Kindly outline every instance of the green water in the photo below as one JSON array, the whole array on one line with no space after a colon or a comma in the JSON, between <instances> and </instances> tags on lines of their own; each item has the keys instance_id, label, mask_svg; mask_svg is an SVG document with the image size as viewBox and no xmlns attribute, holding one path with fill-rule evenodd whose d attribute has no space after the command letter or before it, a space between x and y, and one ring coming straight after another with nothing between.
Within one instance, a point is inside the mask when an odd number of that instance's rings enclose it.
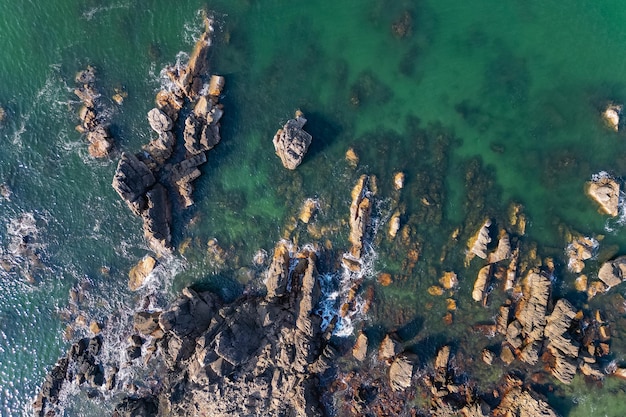
<instances>
[{"instance_id":1,"label":"green water","mask_svg":"<svg viewBox=\"0 0 626 417\"><path fill-rule=\"evenodd\" d=\"M347 248L347 217L351 188L361 173L376 174L382 199L381 216L389 214L393 173L402 170L408 179L399 201L405 208L402 220L412 226L423 253L414 270L385 289L371 281L375 296L371 317L359 325L374 335L399 329L418 351L448 341L482 347L490 342L465 331L467 325L490 318L496 310L476 307L468 296L478 264L462 269L463 244L453 247L443 266L438 259L451 231L485 215L503 216L510 200L522 203L530 220L525 239L539 243L540 254L553 256L564 266L562 224L584 234L603 234L602 248L616 245L621 254L626 253L622 226L601 216L583 191L584 182L600 169L626 176L626 135L607 130L598 116L606 101L626 102L625 6L619 1L485 1L481 2L364 0L336 2L226 1L131 1L69 0L52 2L0 0L0 104L8 114L0 129L0 181L12 189L10 200L0 199L0 246L6 255L13 238L7 229L12 221L32 212L38 227L36 242L43 266L34 272L35 284L25 281L26 260L19 260L15 271L0 270L0 402L3 416L29 414L29 404L45 374L70 343L63 338L64 329L80 314L99 321L122 320L148 292L162 304L186 284L204 283L231 299L244 290L237 273L260 247L270 251L306 197L318 197L322 209L316 220L338 230L329 236L338 252ZM198 9L213 10L217 28L211 64L227 81L221 144L210 153L194 195L197 205L175 218L174 241L189 247L168 264L159 281L137 295L126 289L127 271L147 250L141 235L141 221L131 215L110 186L117 160L93 161L75 128L78 104L72 93L74 73L90 63L98 69L98 83L119 149L136 152L151 137L145 116L160 85L158 72L181 51L189 51L202 27ZM551 401L565 416L624 415L618 407L626 384L609 379L601 391L579 381L571 387L558 387ZM305 112L314 141L304 163L293 173L283 169L271 146L272 135L299 108ZM445 268L456 270L462 281L454 326L443 326L444 301L423 294ZM377 270L401 274L406 250L379 235ZM217 265L206 256L207 241L214 237L230 256L225 265ZM616 328L612 349L617 362L626 360L626 344ZM411 23L404 37L395 36L391 27L407 14ZM343 159L349 146L361 156L359 166L352 170ZM556 290L566 294L573 278L561 268ZM110 100L115 88L123 88L129 96L120 107ZM70 288L85 288L86 298L77 304L69 298ZM89 415L89 408L69 406L67 415ZM467 185L464 176L472 163L478 176ZM469 226L461 230L463 239L475 231ZM299 228L302 243L311 239ZM432 204L427 207L420 202L425 196Z\"/></svg>"}]
</instances>

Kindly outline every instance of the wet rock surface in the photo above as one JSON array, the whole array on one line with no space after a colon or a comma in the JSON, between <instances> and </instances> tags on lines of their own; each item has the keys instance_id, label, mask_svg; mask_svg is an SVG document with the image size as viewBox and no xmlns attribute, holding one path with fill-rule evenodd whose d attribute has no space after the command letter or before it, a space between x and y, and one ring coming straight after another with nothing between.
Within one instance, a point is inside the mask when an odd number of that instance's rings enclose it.
<instances>
[{"instance_id":1,"label":"wet rock surface","mask_svg":"<svg viewBox=\"0 0 626 417\"><path fill-rule=\"evenodd\" d=\"M586 192L599 206L599 211L615 218L618 214L619 199L620 189L620 184L613 178L606 173L602 172L593 177L586 185Z\"/></svg>"}]
</instances>

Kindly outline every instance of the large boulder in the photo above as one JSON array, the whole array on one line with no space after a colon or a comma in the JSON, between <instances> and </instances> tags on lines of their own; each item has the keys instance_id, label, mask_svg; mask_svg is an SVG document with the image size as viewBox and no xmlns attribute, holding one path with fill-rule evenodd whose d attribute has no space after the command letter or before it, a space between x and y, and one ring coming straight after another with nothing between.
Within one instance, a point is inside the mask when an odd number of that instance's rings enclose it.
<instances>
[{"instance_id":1,"label":"large boulder","mask_svg":"<svg viewBox=\"0 0 626 417\"><path fill-rule=\"evenodd\" d=\"M301 112L296 112L296 118L288 120L281 130L280 128L272 140L275 148L276 153L280 158L285 168L292 170L296 169L301 163L312 141L312 136L302 129L307 120L304 117Z\"/></svg>"},{"instance_id":2,"label":"large boulder","mask_svg":"<svg viewBox=\"0 0 626 417\"><path fill-rule=\"evenodd\" d=\"M619 285L623 281L626 274L626 256L622 256L610 261L605 262L600 268L598 272L598 278L609 288Z\"/></svg>"},{"instance_id":3,"label":"large boulder","mask_svg":"<svg viewBox=\"0 0 626 417\"><path fill-rule=\"evenodd\" d=\"M141 214L144 223L143 226L144 235L151 249L160 254L169 254L171 251L171 234L170 230L171 218L171 208L166 190L161 184L157 183L145 194L147 202L145 210Z\"/></svg>"},{"instance_id":4,"label":"large boulder","mask_svg":"<svg viewBox=\"0 0 626 417\"><path fill-rule=\"evenodd\" d=\"M613 217L617 216L619 212L619 207L620 185L618 182L605 172L601 172L598 174L594 175L591 181L587 182L586 187L586 192L592 199L598 203L600 207L599 210Z\"/></svg>"},{"instance_id":5,"label":"large boulder","mask_svg":"<svg viewBox=\"0 0 626 417\"><path fill-rule=\"evenodd\" d=\"M166 113L161 110L157 108L154 108L149 111L147 116L150 126L156 133L161 134L171 130L173 126L172 120Z\"/></svg>"}]
</instances>

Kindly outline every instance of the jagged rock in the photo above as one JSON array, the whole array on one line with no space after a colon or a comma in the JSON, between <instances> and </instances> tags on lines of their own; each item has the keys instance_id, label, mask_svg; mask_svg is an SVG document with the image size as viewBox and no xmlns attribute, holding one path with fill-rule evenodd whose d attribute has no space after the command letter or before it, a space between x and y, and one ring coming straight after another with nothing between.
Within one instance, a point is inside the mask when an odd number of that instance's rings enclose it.
<instances>
[{"instance_id":1,"label":"jagged rock","mask_svg":"<svg viewBox=\"0 0 626 417\"><path fill-rule=\"evenodd\" d=\"M499 405L492 412L492 416L497 417L507 417L511 416L530 417L558 417L555 411L544 401L536 398L528 391L522 389L523 384L521 380L508 376L506 386L503 388L504 394Z\"/></svg>"},{"instance_id":2,"label":"jagged rock","mask_svg":"<svg viewBox=\"0 0 626 417\"><path fill-rule=\"evenodd\" d=\"M178 115L183 106L184 102L182 98L174 93L161 90L157 93L156 98L156 103L157 107L170 117L171 121L176 121L178 119Z\"/></svg>"},{"instance_id":3,"label":"jagged rock","mask_svg":"<svg viewBox=\"0 0 626 417\"><path fill-rule=\"evenodd\" d=\"M74 380L79 385L85 383L92 387L98 387L104 384L104 375L102 366L98 364L96 358L100 353L102 344L102 340L101 336L96 336L92 338L84 338L75 343L70 347L69 351L63 358L59 359L51 371L47 376L33 404L36 416L41 417L48 416L47 410L52 406L58 403L62 388L65 383Z\"/></svg>"},{"instance_id":4,"label":"jagged rock","mask_svg":"<svg viewBox=\"0 0 626 417\"><path fill-rule=\"evenodd\" d=\"M569 301L560 298L556 303L552 313L547 318L544 333L545 337L548 341L548 349L550 353L554 358L554 365L551 370L552 374L563 383L570 384L575 375L577 364L575 360L579 354L579 346L573 342L567 333L572 321L576 315L576 311Z\"/></svg>"},{"instance_id":5,"label":"jagged rock","mask_svg":"<svg viewBox=\"0 0 626 417\"><path fill-rule=\"evenodd\" d=\"M176 185L177 190L183 201L184 207L188 207L194 204L193 200L191 196L193 192L193 187L192 182L196 179L201 176L201 172L197 167L207 162L206 153L199 153L199 154L184 160L172 167L171 172L171 181Z\"/></svg>"},{"instance_id":6,"label":"jagged rock","mask_svg":"<svg viewBox=\"0 0 626 417\"><path fill-rule=\"evenodd\" d=\"M156 417L159 411L157 398L152 396L137 398L128 397L122 400L115 408L112 417Z\"/></svg>"},{"instance_id":7,"label":"jagged rock","mask_svg":"<svg viewBox=\"0 0 626 417\"><path fill-rule=\"evenodd\" d=\"M396 237L398 231L399 231L401 223L400 220L400 213L397 211L395 211L390 219L389 224L389 229L388 233L390 238L393 239Z\"/></svg>"},{"instance_id":8,"label":"jagged rock","mask_svg":"<svg viewBox=\"0 0 626 417\"><path fill-rule=\"evenodd\" d=\"M144 335L153 335L156 331L160 329L159 322L159 318L162 312L152 312L143 311L135 313L133 320L133 326L136 331Z\"/></svg>"},{"instance_id":9,"label":"jagged rock","mask_svg":"<svg viewBox=\"0 0 626 417\"><path fill-rule=\"evenodd\" d=\"M359 262L363 253L363 248L366 236L367 229L370 221L371 205L370 199L371 193L368 188L369 178L367 175L362 175L355 186L352 191L352 202L350 208L350 219L349 217L350 231L349 240L352 245L349 255L344 255L343 262L351 269L360 269ZM353 260L357 262L346 262Z\"/></svg>"},{"instance_id":10,"label":"jagged rock","mask_svg":"<svg viewBox=\"0 0 626 417\"><path fill-rule=\"evenodd\" d=\"M303 223L307 224L310 220L317 210L319 205L316 199L309 198L305 200L305 201L300 212L299 218Z\"/></svg>"},{"instance_id":11,"label":"jagged rock","mask_svg":"<svg viewBox=\"0 0 626 417\"><path fill-rule=\"evenodd\" d=\"M118 164L112 185L115 190L127 204L135 214L139 215L146 207L146 203L145 195L149 188L155 184L156 180L149 168L134 155L127 153L123 153Z\"/></svg>"},{"instance_id":12,"label":"jagged rock","mask_svg":"<svg viewBox=\"0 0 626 417\"><path fill-rule=\"evenodd\" d=\"M389 370L389 378L391 387L395 391L401 391L411 386L411 381L413 374L413 364L409 358L405 355L399 355L392 363Z\"/></svg>"},{"instance_id":13,"label":"jagged rock","mask_svg":"<svg viewBox=\"0 0 626 417\"><path fill-rule=\"evenodd\" d=\"M492 266L491 265L487 265L480 269L473 287L472 296L473 299L480 302L483 301L487 287L488 282L491 274L491 270Z\"/></svg>"},{"instance_id":14,"label":"jagged rock","mask_svg":"<svg viewBox=\"0 0 626 417\"><path fill-rule=\"evenodd\" d=\"M311 143L312 139L311 135L302 129L307 120L303 117L302 113L298 111L295 119L290 119L274 136L273 141L276 153L280 158L285 168L292 170L296 169L301 163Z\"/></svg>"},{"instance_id":15,"label":"jagged rock","mask_svg":"<svg viewBox=\"0 0 626 417\"><path fill-rule=\"evenodd\" d=\"M390 335L386 335L381 344L378 351L378 356L380 360L387 360L396 356L400 351L400 346L398 342L393 339Z\"/></svg>"},{"instance_id":16,"label":"jagged rock","mask_svg":"<svg viewBox=\"0 0 626 417\"><path fill-rule=\"evenodd\" d=\"M152 272L156 264L156 259L153 257L148 255L138 262L129 272L129 282L128 284L131 291L135 291L139 289L143 284L148 275Z\"/></svg>"},{"instance_id":17,"label":"jagged rock","mask_svg":"<svg viewBox=\"0 0 626 417\"><path fill-rule=\"evenodd\" d=\"M145 210L141 213L143 221L143 227L144 235L151 249L160 254L167 254L171 252L171 236L170 231L171 217L170 206L166 190L161 184L157 183L145 194L147 202Z\"/></svg>"},{"instance_id":18,"label":"jagged rock","mask_svg":"<svg viewBox=\"0 0 626 417\"><path fill-rule=\"evenodd\" d=\"M512 290L515 286L516 281L517 277L517 271L519 256L519 248L516 248L512 253L511 258L511 262L510 262L506 272L506 278L504 288L505 292L506 291Z\"/></svg>"},{"instance_id":19,"label":"jagged rock","mask_svg":"<svg viewBox=\"0 0 626 417\"><path fill-rule=\"evenodd\" d=\"M488 261L490 263L496 263L510 258L511 254L511 249L509 237L505 230L501 229L499 234L499 238L497 247L495 251L489 254Z\"/></svg>"},{"instance_id":20,"label":"jagged rock","mask_svg":"<svg viewBox=\"0 0 626 417\"><path fill-rule=\"evenodd\" d=\"M451 271L446 271L440 279L439 281L443 288L448 290L451 289L455 288L458 284L458 279L457 274Z\"/></svg>"},{"instance_id":21,"label":"jagged rock","mask_svg":"<svg viewBox=\"0 0 626 417\"><path fill-rule=\"evenodd\" d=\"M482 354L482 358L483 362L487 364L487 365L491 365L495 356L493 352L487 349L483 349Z\"/></svg>"},{"instance_id":22,"label":"jagged rock","mask_svg":"<svg viewBox=\"0 0 626 417\"><path fill-rule=\"evenodd\" d=\"M525 278L523 285L523 298L516 313L517 320L522 326L521 330L523 337L523 344L521 348L520 359L530 364L535 364L538 359L539 344L543 339L544 331L546 324L547 305L549 300L551 285L550 279L543 274L535 271L530 271Z\"/></svg>"},{"instance_id":23,"label":"jagged rock","mask_svg":"<svg viewBox=\"0 0 626 417\"><path fill-rule=\"evenodd\" d=\"M289 263L290 259L288 242L280 241L275 248L271 264L267 272L266 284L267 290L267 298L270 302L285 295L287 290L287 286L289 277Z\"/></svg>"},{"instance_id":24,"label":"jagged rock","mask_svg":"<svg viewBox=\"0 0 626 417\"><path fill-rule=\"evenodd\" d=\"M585 265L583 262L593 257L599 245L598 241L594 238L581 236L578 236L573 238L571 243L566 247L566 254L568 257L568 268L571 272L580 273L583 269Z\"/></svg>"},{"instance_id":25,"label":"jagged rock","mask_svg":"<svg viewBox=\"0 0 626 417\"><path fill-rule=\"evenodd\" d=\"M174 309L161 314L159 321L165 333L161 347L168 358L179 357L176 361L170 361L165 383L173 386L188 387L176 393L172 390L165 390L160 394L159 403L164 405L171 416L194 415L226 416L231 415L264 416L269 415L321 416L320 394L315 378L332 364L334 351L326 342L329 334L321 331L321 318L314 312L320 296L315 253L304 251L286 257L284 265L287 271L292 267L285 286L268 277L268 297L245 297L229 305L221 307L215 315L188 314L190 302L204 294L197 294L176 303ZM196 328L197 317L209 317L203 330ZM276 249L277 259L290 244L281 242ZM185 340L192 340L191 344L181 347ZM280 296L276 294L276 287L281 287Z\"/></svg>"},{"instance_id":26,"label":"jagged rock","mask_svg":"<svg viewBox=\"0 0 626 417\"><path fill-rule=\"evenodd\" d=\"M441 373L447 373L450 356L450 346L446 345L439 349L435 361L435 368L436 372Z\"/></svg>"},{"instance_id":27,"label":"jagged rock","mask_svg":"<svg viewBox=\"0 0 626 417\"><path fill-rule=\"evenodd\" d=\"M171 118L167 114L161 110L157 108L153 108L148 112L147 116L150 127L158 134L162 134L166 132L171 130L173 126L173 122Z\"/></svg>"},{"instance_id":28,"label":"jagged rock","mask_svg":"<svg viewBox=\"0 0 626 417\"><path fill-rule=\"evenodd\" d=\"M602 117L608 127L614 131L618 131L620 127L621 117L623 109L623 105L613 104L609 104L602 114Z\"/></svg>"},{"instance_id":29,"label":"jagged rock","mask_svg":"<svg viewBox=\"0 0 626 417\"><path fill-rule=\"evenodd\" d=\"M399 190L403 188L404 185L405 175L403 172L398 172L394 174L393 181L394 186L395 190Z\"/></svg>"},{"instance_id":30,"label":"jagged rock","mask_svg":"<svg viewBox=\"0 0 626 417\"><path fill-rule=\"evenodd\" d=\"M470 261L475 255L482 259L487 259L487 245L491 242L491 238L489 234L489 228L491 225L491 220L487 219L483 224L479 230L468 242L467 246L469 250L466 257L466 263Z\"/></svg>"},{"instance_id":31,"label":"jagged rock","mask_svg":"<svg viewBox=\"0 0 626 417\"><path fill-rule=\"evenodd\" d=\"M352 350L352 355L353 353L354 358L361 362L365 360L367 354L368 340L367 336L361 332L357 338L356 342Z\"/></svg>"},{"instance_id":32,"label":"jagged rock","mask_svg":"<svg viewBox=\"0 0 626 417\"><path fill-rule=\"evenodd\" d=\"M609 288L619 285L623 280L626 273L626 256L616 258L615 260L605 262L600 268L598 272L598 278Z\"/></svg>"},{"instance_id":33,"label":"jagged rock","mask_svg":"<svg viewBox=\"0 0 626 417\"><path fill-rule=\"evenodd\" d=\"M209 95L214 96L220 96L224 87L225 83L225 80L223 76L213 75L212 75L209 82Z\"/></svg>"},{"instance_id":34,"label":"jagged rock","mask_svg":"<svg viewBox=\"0 0 626 417\"><path fill-rule=\"evenodd\" d=\"M598 174L594 175L591 181L587 182L586 187L587 194L600 205L600 211L614 217L618 216L619 207L620 184L605 172L601 172Z\"/></svg>"}]
</instances>

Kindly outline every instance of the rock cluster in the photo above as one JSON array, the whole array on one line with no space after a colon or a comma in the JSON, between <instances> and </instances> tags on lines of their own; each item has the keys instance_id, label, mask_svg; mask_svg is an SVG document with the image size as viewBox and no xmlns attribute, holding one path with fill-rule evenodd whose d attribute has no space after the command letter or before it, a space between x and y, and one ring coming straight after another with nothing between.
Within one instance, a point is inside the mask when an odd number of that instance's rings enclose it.
<instances>
[{"instance_id":1,"label":"rock cluster","mask_svg":"<svg viewBox=\"0 0 626 417\"><path fill-rule=\"evenodd\" d=\"M183 207L193 206L192 194L193 190L192 182L202 174L198 168L207 161L206 152L214 147L220 141L219 122L223 114L222 105L218 102L224 83L223 77L214 75L209 78L207 95L203 93L204 82L207 75L207 57L212 32L211 21L207 18L205 31L196 45L188 63L184 65L166 68L165 72L173 82L172 90L161 90L156 97L157 107L148 111L148 123L157 136L144 146L142 151L133 155L129 153L123 153L118 165L112 184L114 188L135 214L142 217L144 224L144 234L152 250L159 254L171 252L171 218L172 204L167 189L173 189L178 195ZM174 159L174 148L178 141L173 129L179 117L179 112L186 103L192 110L185 119L183 137L186 152L182 159Z\"/></svg>"},{"instance_id":2,"label":"rock cluster","mask_svg":"<svg viewBox=\"0 0 626 417\"><path fill-rule=\"evenodd\" d=\"M599 211L614 217L618 216L619 209L620 184L606 172L601 172L598 174L594 175L591 181L587 182L586 187L586 193L595 201L600 205Z\"/></svg>"},{"instance_id":3,"label":"rock cluster","mask_svg":"<svg viewBox=\"0 0 626 417\"><path fill-rule=\"evenodd\" d=\"M50 415L48 412L59 402L61 391L64 384L73 381L80 385L84 383L92 387L97 387L101 386L105 383L104 374L102 366L98 364L97 358L100 352L102 345L102 339L98 336L91 338L84 338L73 344L70 349L68 354L57 361L53 368L47 376L34 402L33 407L36 415L41 417L51 415L55 415L52 410Z\"/></svg>"},{"instance_id":4,"label":"rock cluster","mask_svg":"<svg viewBox=\"0 0 626 417\"><path fill-rule=\"evenodd\" d=\"M333 351L327 343L328 333L320 330L321 319L315 312L320 293L316 267L316 254L306 250L290 254L291 243L282 242L277 245L267 279L267 296L246 298L224 306L212 293L197 293L189 289L185 290L182 297L167 311L155 316L146 311L136 318L136 327L145 333L152 334L159 329L162 333L157 343L158 349L165 359L168 369L164 383L166 388L159 394L159 412L164 415L212 415L216 416L237 415L283 415L306 416L322 415L319 397L317 377L329 367Z\"/></svg>"},{"instance_id":5,"label":"rock cluster","mask_svg":"<svg viewBox=\"0 0 626 417\"><path fill-rule=\"evenodd\" d=\"M83 105L79 111L80 124L75 128L81 133L85 134L90 145L88 149L90 156L97 158L103 158L109 155L113 147L113 139L103 118L101 113L99 114L97 102L100 96L95 87L96 76L94 67L88 66L86 70L81 71L76 75L75 80L79 86L74 91L75 95L80 99Z\"/></svg>"},{"instance_id":6,"label":"rock cluster","mask_svg":"<svg viewBox=\"0 0 626 417\"><path fill-rule=\"evenodd\" d=\"M287 121L282 129L278 130L273 139L273 143L275 148L276 153L280 158L284 167L291 170L296 169L301 163L312 141L312 136L302 129L306 121L302 112L297 110L294 118Z\"/></svg>"}]
</instances>

